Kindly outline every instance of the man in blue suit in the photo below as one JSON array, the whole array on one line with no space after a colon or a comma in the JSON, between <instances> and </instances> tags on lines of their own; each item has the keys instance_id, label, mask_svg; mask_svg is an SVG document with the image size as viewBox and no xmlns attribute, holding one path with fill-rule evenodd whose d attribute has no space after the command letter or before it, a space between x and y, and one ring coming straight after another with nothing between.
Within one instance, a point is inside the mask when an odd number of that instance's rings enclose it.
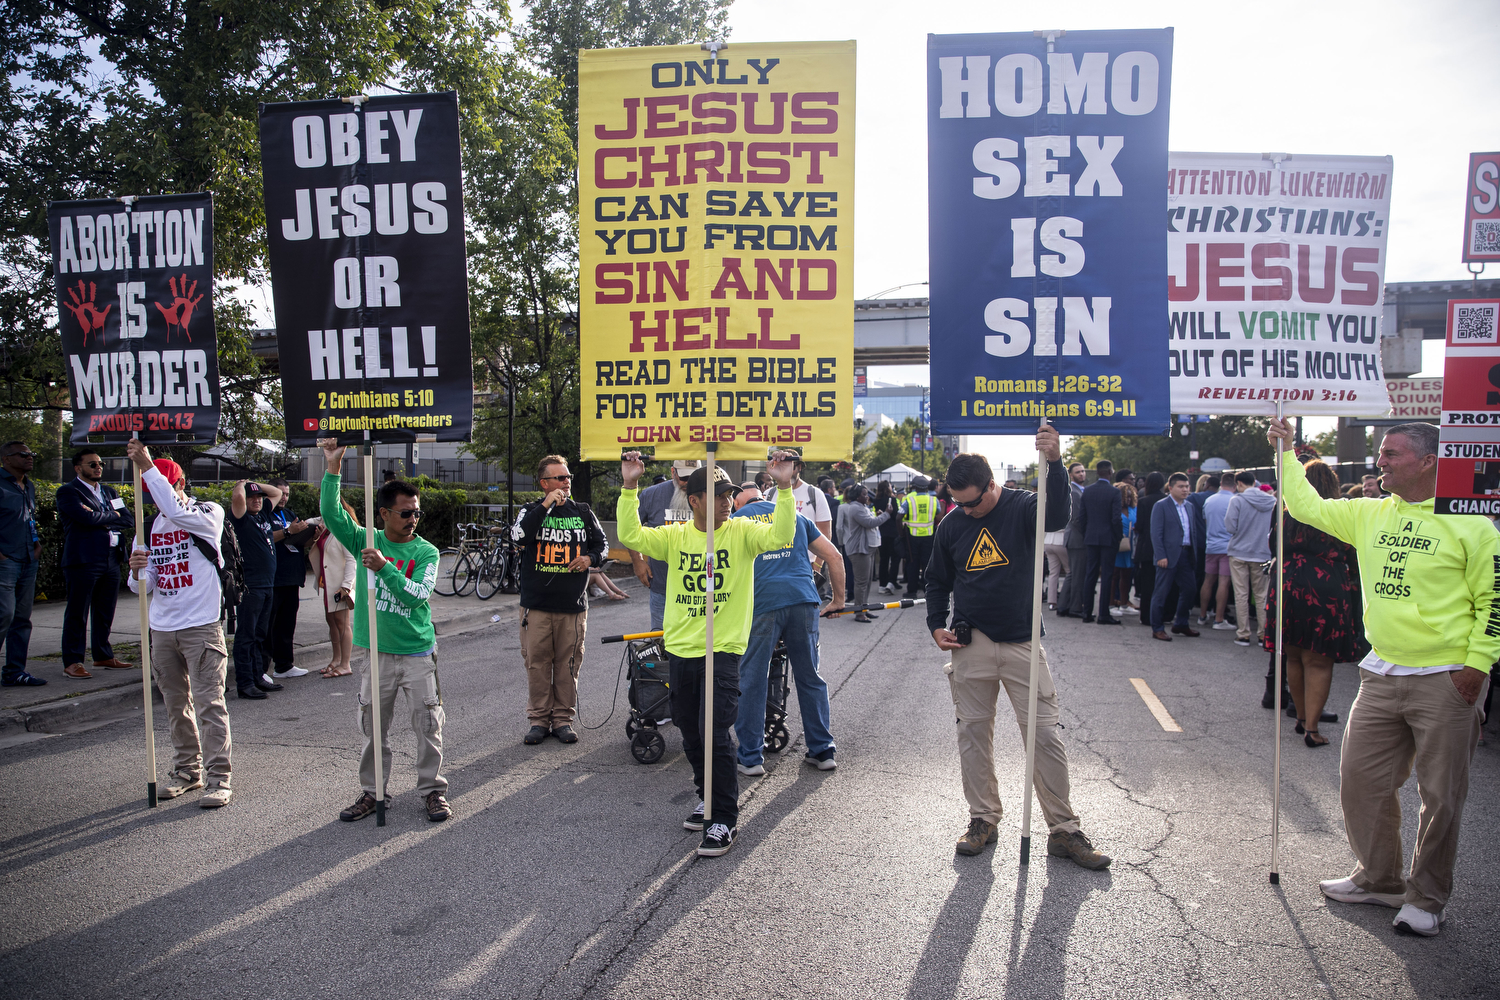
<instances>
[{"instance_id":1,"label":"man in blue suit","mask_svg":"<svg viewBox=\"0 0 1500 1000\"><path fill-rule=\"evenodd\" d=\"M73 456L75 479L58 487L54 504L64 527L62 566L67 588L62 644L65 676L82 679L92 676L84 666L86 618L92 617L92 652L95 667L129 669L134 665L115 658L109 640L121 578L121 541L134 535L134 522L114 490L103 483L103 461L96 452L84 450Z\"/></svg>"},{"instance_id":2,"label":"man in blue suit","mask_svg":"<svg viewBox=\"0 0 1500 1000\"><path fill-rule=\"evenodd\" d=\"M1105 586L1099 588L1097 623L1107 625L1120 624L1119 620L1110 615L1108 601L1109 582L1124 531L1121 517L1122 505L1121 492L1112 485L1113 466L1111 462L1103 460L1096 463L1097 481L1083 491L1081 498L1082 513L1080 519L1087 551L1087 569L1083 579L1084 623L1095 622L1094 595L1102 573Z\"/></svg>"},{"instance_id":3,"label":"man in blue suit","mask_svg":"<svg viewBox=\"0 0 1500 1000\"><path fill-rule=\"evenodd\" d=\"M1178 472L1169 476L1167 497L1155 504L1151 511L1150 535L1158 572L1150 606L1150 619L1154 640L1172 641L1164 628L1165 602L1174 582L1178 585L1178 599L1172 633L1195 638L1201 634L1190 627L1189 615L1195 594L1195 552L1202 547L1202 531L1188 500L1190 481L1185 474Z\"/></svg>"}]
</instances>

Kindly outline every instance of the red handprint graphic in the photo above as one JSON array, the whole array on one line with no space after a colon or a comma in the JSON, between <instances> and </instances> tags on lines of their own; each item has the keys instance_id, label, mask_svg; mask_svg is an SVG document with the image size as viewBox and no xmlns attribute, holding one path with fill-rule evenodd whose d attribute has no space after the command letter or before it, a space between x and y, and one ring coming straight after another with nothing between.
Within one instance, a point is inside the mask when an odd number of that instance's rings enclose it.
<instances>
[{"instance_id":1,"label":"red handprint graphic","mask_svg":"<svg viewBox=\"0 0 1500 1000\"><path fill-rule=\"evenodd\" d=\"M86 347L88 335L92 332L97 332L101 343L103 338L103 329L112 305L108 306L101 312L97 310L95 302L96 292L96 283L87 283L87 295L85 296L85 282L80 279L76 289L70 287L66 289L71 302L64 302L63 305L74 314L83 332L83 343Z\"/></svg>"},{"instance_id":2,"label":"red handprint graphic","mask_svg":"<svg viewBox=\"0 0 1500 1000\"><path fill-rule=\"evenodd\" d=\"M179 287L179 279L175 277L169 279L169 285L174 297L170 306L164 306L161 302L154 303L166 320L168 326L167 341L169 341L173 329L178 329L191 343L191 336L188 329L193 310L204 296L200 295L192 297L196 287L196 280L189 284L188 276L183 273Z\"/></svg>"}]
</instances>

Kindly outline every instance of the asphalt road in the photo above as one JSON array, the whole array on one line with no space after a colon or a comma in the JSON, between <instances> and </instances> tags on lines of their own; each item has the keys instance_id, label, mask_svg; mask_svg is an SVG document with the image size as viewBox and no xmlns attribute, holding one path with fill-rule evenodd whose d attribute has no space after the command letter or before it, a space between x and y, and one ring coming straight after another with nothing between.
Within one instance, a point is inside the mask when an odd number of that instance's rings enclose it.
<instances>
[{"instance_id":1,"label":"asphalt road","mask_svg":"<svg viewBox=\"0 0 1500 1000\"><path fill-rule=\"evenodd\" d=\"M336 813L356 796L357 731L353 682L302 678L263 703L232 701L235 801L217 813L198 809L195 794L145 810L142 731L138 716L0 749L0 997L684 997L1151 997L1496 997L1495 927L1500 926L1495 738L1477 752L1449 916L1438 939L1396 937L1385 908L1324 903L1315 883L1351 869L1336 792L1341 726L1327 726L1334 747L1311 751L1284 725L1280 888L1269 885L1272 714L1259 708L1265 654L1231 645L1232 632L1160 645L1137 623L1112 628L1047 618L1077 807L1089 835L1116 862L1098 874L1046 856L1040 815L1030 869L1017 865L1023 750L1015 723L1002 715L998 742L1006 814L997 848L977 858L955 857L952 842L967 824L943 663L918 609L884 613L873 626L842 620L823 626L823 671L830 684L839 770L823 773L803 765L800 737L763 779L742 784L741 838L726 857L699 860L680 822L694 800L675 730L660 764L638 765L627 751L624 689L613 719L572 746L523 747L525 692L513 617L443 640L440 656L453 821L430 825L414 792L413 743L403 709L393 726L395 803L387 825L339 823ZM615 689L620 650L590 641L582 686L584 724L603 723ZM591 635L644 628L644 594L594 608ZM1184 731L1165 733L1130 683L1144 678ZM1330 707L1345 713L1355 691L1356 668L1339 666ZM1408 852L1416 831L1415 782L1403 794ZM164 776L171 750L158 713L157 742Z\"/></svg>"}]
</instances>

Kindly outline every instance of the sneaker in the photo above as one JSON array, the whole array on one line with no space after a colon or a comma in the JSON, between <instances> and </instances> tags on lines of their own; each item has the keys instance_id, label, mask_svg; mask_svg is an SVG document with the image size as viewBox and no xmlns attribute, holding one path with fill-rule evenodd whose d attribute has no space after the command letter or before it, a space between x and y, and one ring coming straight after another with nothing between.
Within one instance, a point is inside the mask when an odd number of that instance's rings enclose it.
<instances>
[{"instance_id":1,"label":"sneaker","mask_svg":"<svg viewBox=\"0 0 1500 1000\"><path fill-rule=\"evenodd\" d=\"M704 826L704 803L700 800L694 810L683 822L683 829L691 831L701 831Z\"/></svg>"},{"instance_id":2,"label":"sneaker","mask_svg":"<svg viewBox=\"0 0 1500 1000\"><path fill-rule=\"evenodd\" d=\"M4 677L0 684L6 687L21 686L41 686L47 684L46 680L34 676L24 671L19 671L13 675Z\"/></svg>"},{"instance_id":3,"label":"sneaker","mask_svg":"<svg viewBox=\"0 0 1500 1000\"><path fill-rule=\"evenodd\" d=\"M1233 623L1226 621L1220 621L1212 625L1212 630L1236 630L1237 626Z\"/></svg>"},{"instance_id":4,"label":"sneaker","mask_svg":"<svg viewBox=\"0 0 1500 1000\"><path fill-rule=\"evenodd\" d=\"M743 764L737 763L736 765L738 774L745 776L754 777L763 776L766 772L763 764L759 763L747 766Z\"/></svg>"},{"instance_id":5,"label":"sneaker","mask_svg":"<svg viewBox=\"0 0 1500 1000\"><path fill-rule=\"evenodd\" d=\"M339 815L340 820L346 822L356 822L376 813L376 798L368 792L362 792L361 796L349 807L341 811ZM388 809L392 800L387 796L386 805Z\"/></svg>"},{"instance_id":6,"label":"sneaker","mask_svg":"<svg viewBox=\"0 0 1500 1000\"><path fill-rule=\"evenodd\" d=\"M546 727L538 725L533 725L523 739L523 743L527 745L537 745L543 742L549 734L550 730Z\"/></svg>"},{"instance_id":7,"label":"sneaker","mask_svg":"<svg viewBox=\"0 0 1500 1000\"><path fill-rule=\"evenodd\" d=\"M576 733L570 725L565 724L552 728L551 735L560 742L566 744L572 744L578 742L578 737Z\"/></svg>"},{"instance_id":8,"label":"sneaker","mask_svg":"<svg viewBox=\"0 0 1500 1000\"><path fill-rule=\"evenodd\" d=\"M450 818L453 814L451 807L442 793L438 791L432 791L425 796L424 801L428 819L433 822L441 822Z\"/></svg>"},{"instance_id":9,"label":"sneaker","mask_svg":"<svg viewBox=\"0 0 1500 1000\"><path fill-rule=\"evenodd\" d=\"M227 786L222 784L217 784L208 789L200 799L200 807L206 809L220 808L230 803L232 795L231 789Z\"/></svg>"},{"instance_id":10,"label":"sneaker","mask_svg":"<svg viewBox=\"0 0 1500 1000\"><path fill-rule=\"evenodd\" d=\"M995 842L998 836L998 829L996 825L977 818L972 818L966 832L957 842L955 848L956 853L971 856L981 854L985 846Z\"/></svg>"},{"instance_id":11,"label":"sneaker","mask_svg":"<svg viewBox=\"0 0 1500 1000\"><path fill-rule=\"evenodd\" d=\"M1068 833L1060 832L1049 835L1048 842L1048 852L1051 856L1070 859L1080 866L1092 870L1101 870L1109 866L1112 859L1095 850L1087 837L1080 830Z\"/></svg>"},{"instance_id":12,"label":"sneaker","mask_svg":"<svg viewBox=\"0 0 1500 1000\"><path fill-rule=\"evenodd\" d=\"M697 851L698 855L708 857L723 855L729 851L737 834L737 828L714 822L705 831L703 839Z\"/></svg>"},{"instance_id":13,"label":"sneaker","mask_svg":"<svg viewBox=\"0 0 1500 1000\"><path fill-rule=\"evenodd\" d=\"M158 790L158 799L164 800L176 798L190 791L205 787L200 773L180 769L169 772L166 784Z\"/></svg>"},{"instance_id":14,"label":"sneaker","mask_svg":"<svg viewBox=\"0 0 1500 1000\"><path fill-rule=\"evenodd\" d=\"M1237 638L1233 641L1237 646L1246 647L1251 646L1251 641L1247 638Z\"/></svg>"},{"instance_id":15,"label":"sneaker","mask_svg":"<svg viewBox=\"0 0 1500 1000\"><path fill-rule=\"evenodd\" d=\"M1209 615L1197 617L1197 624L1201 626L1209 624L1213 621L1213 617L1212 614Z\"/></svg>"},{"instance_id":16,"label":"sneaker","mask_svg":"<svg viewBox=\"0 0 1500 1000\"><path fill-rule=\"evenodd\" d=\"M1319 885L1324 896L1344 903L1381 905L1393 908L1402 908L1404 903L1404 893L1378 893L1365 890L1356 885L1349 877L1341 879L1320 881Z\"/></svg>"},{"instance_id":17,"label":"sneaker","mask_svg":"<svg viewBox=\"0 0 1500 1000\"><path fill-rule=\"evenodd\" d=\"M271 677L277 679L305 676L310 672L303 668L293 666L284 671L278 670L272 670Z\"/></svg>"},{"instance_id":18,"label":"sneaker","mask_svg":"<svg viewBox=\"0 0 1500 1000\"><path fill-rule=\"evenodd\" d=\"M836 769L835 748L829 748L816 754L809 753L804 756L804 762L824 771Z\"/></svg>"},{"instance_id":19,"label":"sneaker","mask_svg":"<svg viewBox=\"0 0 1500 1000\"><path fill-rule=\"evenodd\" d=\"M1435 914L1410 904L1404 904L1393 921L1393 926L1398 933L1411 934L1429 937L1433 937L1438 935L1443 917L1441 913Z\"/></svg>"}]
</instances>

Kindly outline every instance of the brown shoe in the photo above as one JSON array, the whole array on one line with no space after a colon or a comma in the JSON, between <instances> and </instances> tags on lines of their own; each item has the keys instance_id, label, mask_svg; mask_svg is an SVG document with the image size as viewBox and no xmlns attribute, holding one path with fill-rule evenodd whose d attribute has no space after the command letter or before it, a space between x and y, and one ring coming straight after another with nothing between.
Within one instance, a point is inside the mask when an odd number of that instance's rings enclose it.
<instances>
[{"instance_id":1,"label":"brown shoe","mask_svg":"<svg viewBox=\"0 0 1500 1000\"><path fill-rule=\"evenodd\" d=\"M65 666L63 673L68 677L78 679L87 679L93 676L89 671L85 669L82 663L75 663Z\"/></svg>"},{"instance_id":2,"label":"brown shoe","mask_svg":"<svg viewBox=\"0 0 1500 1000\"><path fill-rule=\"evenodd\" d=\"M1173 634L1191 637L1198 637L1202 634L1188 626L1179 626L1175 625L1170 629Z\"/></svg>"},{"instance_id":3,"label":"brown shoe","mask_svg":"<svg viewBox=\"0 0 1500 1000\"><path fill-rule=\"evenodd\" d=\"M1172 641L1171 637L1164 631L1153 631L1152 636L1153 639L1164 641Z\"/></svg>"},{"instance_id":4,"label":"brown shoe","mask_svg":"<svg viewBox=\"0 0 1500 1000\"><path fill-rule=\"evenodd\" d=\"M356 822L376 813L376 798L368 792L362 792L361 796L349 807L341 811L339 815L340 820L346 822ZM385 803L389 807L391 800L388 796Z\"/></svg>"},{"instance_id":5,"label":"brown shoe","mask_svg":"<svg viewBox=\"0 0 1500 1000\"><path fill-rule=\"evenodd\" d=\"M429 820L433 822L441 822L451 818L453 813L451 807L442 793L434 790L425 796L425 806Z\"/></svg>"},{"instance_id":6,"label":"brown shoe","mask_svg":"<svg viewBox=\"0 0 1500 1000\"><path fill-rule=\"evenodd\" d=\"M977 818L972 818L965 834L957 841L955 849L957 853L971 856L981 854L986 845L993 843L997 840L998 830L996 825Z\"/></svg>"},{"instance_id":7,"label":"brown shoe","mask_svg":"<svg viewBox=\"0 0 1500 1000\"><path fill-rule=\"evenodd\" d=\"M135 664L121 661L117 658L113 657L107 660L94 660L94 667L103 667L119 669L133 669Z\"/></svg>"},{"instance_id":8,"label":"brown shoe","mask_svg":"<svg viewBox=\"0 0 1500 1000\"><path fill-rule=\"evenodd\" d=\"M1101 870L1109 866L1112 859L1096 851L1087 837L1079 831L1068 833L1059 832L1048 836L1048 852L1051 856L1070 859L1080 866L1092 870Z\"/></svg>"}]
</instances>

